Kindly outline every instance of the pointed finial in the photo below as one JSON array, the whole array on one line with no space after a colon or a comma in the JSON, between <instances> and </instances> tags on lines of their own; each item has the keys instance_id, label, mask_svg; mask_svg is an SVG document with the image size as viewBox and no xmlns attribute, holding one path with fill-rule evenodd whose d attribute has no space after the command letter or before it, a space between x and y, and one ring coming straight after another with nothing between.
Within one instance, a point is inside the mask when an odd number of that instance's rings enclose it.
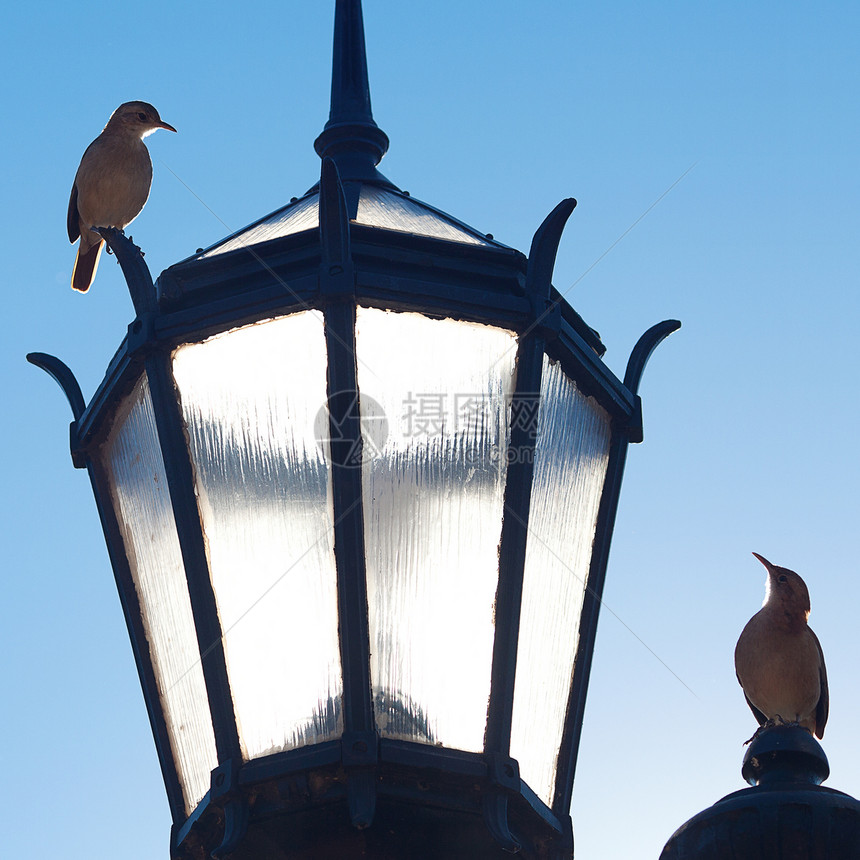
<instances>
[{"instance_id":1,"label":"pointed finial","mask_svg":"<svg viewBox=\"0 0 860 860\"><path fill-rule=\"evenodd\" d=\"M336 0L330 117L322 132L315 142L315 149L321 158L332 157L337 163L343 179L371 179L387 181L374 169L388 149L388 137L377 125L372 117L362 12L360 0Z\"/></svg>"}]
</instances>

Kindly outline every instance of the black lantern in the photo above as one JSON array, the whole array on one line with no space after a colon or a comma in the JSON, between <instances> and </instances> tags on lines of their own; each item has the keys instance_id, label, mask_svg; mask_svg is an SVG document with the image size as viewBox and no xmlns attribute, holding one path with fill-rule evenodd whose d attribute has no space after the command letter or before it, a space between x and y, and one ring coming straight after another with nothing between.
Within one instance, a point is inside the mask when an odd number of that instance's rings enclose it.
<instances>
[{"instance_id":1,"label":"black lantern","mask_svg":"<svg viewBox=\"0 0 860 860\"><path fill-rule=\"evenodd\" d=\"M281 209L162 273L154 286L139 250L116 230L101 231L123 267L137 314L99 389L87 406L68 367L49 355L28 356L58 379L73 406L72 451L75 465L89 470L127 621L175 823L171 843L175 857L490 857L512 850L533 858L573 856L569 806L600 600L628 443L642 441L638 382L652 349L680 324L667 320L645 333L632 353L623 383L602 364L602 342L551 285L556 248L576 201L563 200L537 230L528 258L400 190L376 170L389 142L371 116L360 2L337 0L331 116L315 146L322 159L321 182Z\"/></svg>"}]
</instances>

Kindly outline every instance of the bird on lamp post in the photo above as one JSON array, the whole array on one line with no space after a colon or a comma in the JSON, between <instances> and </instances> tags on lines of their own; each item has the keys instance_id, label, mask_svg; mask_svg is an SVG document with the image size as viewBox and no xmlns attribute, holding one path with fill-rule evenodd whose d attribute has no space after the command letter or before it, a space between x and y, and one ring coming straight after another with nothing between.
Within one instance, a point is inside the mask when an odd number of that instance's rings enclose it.
<instances>
[{"instance_id":1,"label":"bird on lamp post","mask_svg":"<svg viewBox=\"0 0 860 860\"><path fill-rule=\"evenodd\" d=\"M829 692L824 657L819 640L807 623L810 610L809 592L802 578L794 571L774 565L758 553L753 553L767 569L766 597L761 610L753 616L743 629L735 650L736 673L747 701L761 727L784 723L798 724L822 739L829 712Z\"/></svg>"},{"instance_id":2,"label":"bird on lamp post","mask_svg":"<svg viewBox=\"0 0 860 860\"><path fill-rule=\"evenodd\" d=\"M152 163L143 138L158 129L177 131L174 127L162 121L157 110L150 104L139 100L121 104L112 115L102 132L86 149L76 174L69 201L67 225L70 242L80 241L72 278L72 288L85 293L93 282L104 240L92 227L112 227L122 230L140 213L148 197L152 179Z\"/></svg>"}]
</instances>

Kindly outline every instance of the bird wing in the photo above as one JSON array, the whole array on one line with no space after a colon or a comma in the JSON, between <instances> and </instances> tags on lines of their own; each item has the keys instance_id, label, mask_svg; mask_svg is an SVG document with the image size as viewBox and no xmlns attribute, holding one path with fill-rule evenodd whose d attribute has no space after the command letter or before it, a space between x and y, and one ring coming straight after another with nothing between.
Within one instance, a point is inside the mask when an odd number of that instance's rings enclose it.
<instances>
[{"instance_id":1,"label":"bird wing","mask_svg":"<svg viewBox=\"0 0 860 860\"><path fill-rule=\"evenodd\" d=\"M760 725L763 725L769 720L750 700L745 691L744 692L744 697L747 703L754 715ZM736 675L743 691L743 686L739 676Z\"/></svg>"},{"instance_id":2,"label":"bird wing","mask_svg":"<svg viewBox=\"0 0 860 860\"><path fill-rule=\"evenodd\" d=\"M77 202L78 192L76 182L72 188L69 203L67 217L67 228L70 242L73 243L78 239L80 235L79 216Z\"/></svg>"},{"instance_id":3,"label":"bird wing","mask_svg":"<svg viewBox=\"0 0 860 860\"><path fill-rule=\"evenodd\" d=\"M815 717L816 730L815 733L819 738L823 738L824 730L829 714L829 688L825 663L823 652L818 638L811 628L807 628L817 647L819 656L820 697L816 706Z\"/></svg>"}]
</instances>

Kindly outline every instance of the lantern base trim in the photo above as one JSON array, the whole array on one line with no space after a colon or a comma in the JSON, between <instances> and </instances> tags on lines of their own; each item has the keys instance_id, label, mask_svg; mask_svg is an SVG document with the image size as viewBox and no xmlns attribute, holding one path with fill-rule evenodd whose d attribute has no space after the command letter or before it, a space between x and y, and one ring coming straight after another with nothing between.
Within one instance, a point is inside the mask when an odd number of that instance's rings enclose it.
<instances>
[{"instance_id":1,"label":"lantern base trim","mask_svg":"<svg viewBox=\"0 0 860 860\"><path fill-rule=\"evenodd\" d=\"M213 786L186 822L174 826L171 856L177 860L206 860L211 853L230 853L231 860L251 860L262 855L272 860L303 860L318 856L357 857L388 857L505 858L513 849L529 860L569 860L572 856L572 834L569 816L559 820L519 778L516 762L499 756L495 769L484 755L394 739L379 739L377 767L346 765L357 738L351 736L348 751L346 739L290 751L247 762L237 769L229 761L213 771ZM329 854L312 854L319 838Z\"/></svg>"}]
</instances>

